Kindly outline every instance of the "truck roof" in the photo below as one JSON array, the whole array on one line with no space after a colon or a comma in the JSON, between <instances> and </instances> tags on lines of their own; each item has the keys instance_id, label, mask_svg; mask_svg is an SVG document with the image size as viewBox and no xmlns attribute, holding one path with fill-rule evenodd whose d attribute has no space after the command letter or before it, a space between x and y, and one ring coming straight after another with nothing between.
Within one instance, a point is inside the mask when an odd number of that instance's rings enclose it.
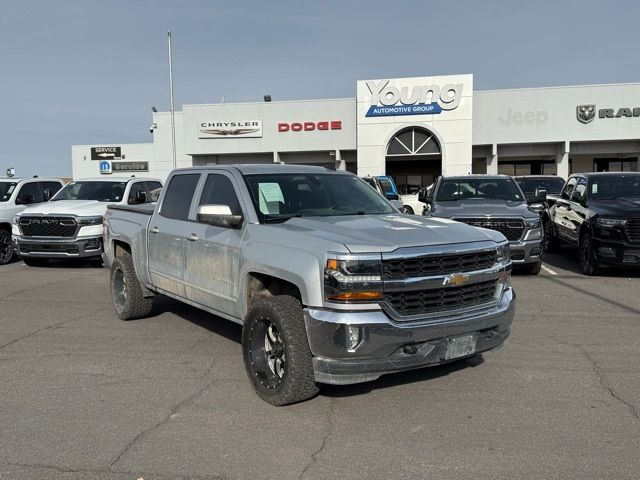
<instances>
[{"instance_id":1,"label":"truck roof","mask_svg":"<svg viewBox=\"0 0 640 480\"><path fill-rule=\"evenodd\" d=\"M51 177L0 177L0 182L15 182L17 183L25 181L59 181L63 183L65 182L61 178Z\"/></svg>"},{"instance_id":2,"label":"truck roof","mask_svg":"<svg viewBox=\"0 0 640 480\"><path fill-rule=\"evenodd\" d=\"M301 165L291 164L233 164L231 165L211 165L199 167L190 167L177 169L182 172L187 171L218 170L224 170L235 169L244 175L257 174L290 173L333 173L346 174L349 172L341 171L336 171L326 167L318 166Z\"/></svg>"},{"instance_id":3,"label":"truck roof","mask_svg":"<svg viewBox=\"0 0 640 480\"><path fill-rule=\"evenodd\" d=\"M105 182L117 182L140 181L160 181L156 178L147 177L117 176L102 176L100 177L96 177L80 178L72 180L75 181L89 181L98 182L96 181Z\"/></svg>"},{"instance_id":4,"label":"truck roof","mask_svg":"<svg viewBox=\"0 0 640 480\"><path fill-rule=\"evenodd\" d=\"M485 180L504 179L508 179L513 178L509 175L504 175L500 174L498 175L476 174L469 174L471 175L448 176L442 176L443 179L450 180L459 180L476 179Z\"/></svg>"}]
</instances>

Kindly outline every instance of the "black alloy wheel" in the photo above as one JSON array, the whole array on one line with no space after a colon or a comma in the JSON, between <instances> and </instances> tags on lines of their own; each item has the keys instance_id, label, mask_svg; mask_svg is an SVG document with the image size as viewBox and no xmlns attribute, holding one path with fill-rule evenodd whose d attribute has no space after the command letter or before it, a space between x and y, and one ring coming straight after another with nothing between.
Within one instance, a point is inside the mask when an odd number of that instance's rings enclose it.
<instances>
[{"instance_id":1,"label":"black alloy wheel","mask_svg":"<svg viewBox=\"0 0 640 480\"><path fill-rule=\"evenodd\" d=\"M4 265L10 263L13 257L13 249L10 230L4 229L0 229L0 265Z\"/></svg>"},{"instance_id":2,"label":"black alloy wheel","mask_svg":"<svg viewBox=\"0 0 640 480\"><path fill-rule=\"evenodd\" d=\"M581 237L579 248L579 262L582 273L586 275L594 275L598 273L598 266L593 247L593 243L591 234L587 233Z\"/></svg>"}]
</instances>

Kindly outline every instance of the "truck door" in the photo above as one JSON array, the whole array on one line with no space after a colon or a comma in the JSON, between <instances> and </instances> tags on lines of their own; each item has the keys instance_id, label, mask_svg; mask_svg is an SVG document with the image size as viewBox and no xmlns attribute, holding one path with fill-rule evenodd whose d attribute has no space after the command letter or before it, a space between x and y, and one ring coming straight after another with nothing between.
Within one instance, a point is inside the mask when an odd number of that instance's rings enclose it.
<instances>
[{"instance_id":1,"label":"truck door","mask_svg":"<svg viewBox=\"0 0 640 480\"><path fill-rule=\"evenodd\" d=\"M570 205L570 209L567 215L567 224L568 230L567 235L573 243L578 244L579 240L579 233L581 225L585 221L587 214L585 207L581 203L581 199L586 197L587 183L585 178L579 177L576 185L571 194Z\"/></svg>"},{"instance_id":2,"label":"truck door","mask_svg":"<svg viewBox=\"0 0 640 480\"><path fill-rule=\"evenodd\" d=\"M571 213L571 207L570 198L577 182L577 177L572 177L567 182L553 208L554 208L553 220L556 231L560 237L566 240L571 240L569 225L570 223L569 216Z\"/></svg>"},{"instance_id":3,"label":"truck door","mask_svg":"<svg viewBox=\"0 0 640 480\"><path fill-rule=\"evenodd\" d=\"M186 297L190 300L224 314L238 318L239 313L237 303L239 288L238 276L240 261L240 244L244 228L231 228L209 225L195 221L195 211L199 205L228 205L233 214L241 214L246 218L243 212L234 187L234 179L223 172L208 174L201 194L194 211L194 216L188 226L185 237L185 253L186 257L185 276Z\"/></svg>"},{"instance_id":4,"label":"truck door","mask_svg":"<svg viewBox=\"0 0 640 480\"><path fill-rule=\"evenodd\" d=\"M193 201L195 190L201 175L198 172L194 174L176 174L171 178L159 209L152 217L149 225L148 240L148 261L150 277L154 285L158 288L181 297L185 296L184 283L184 270L185 254L184 250L185 232L189 224L188 220Z\"/></svg>"}]
</instances>

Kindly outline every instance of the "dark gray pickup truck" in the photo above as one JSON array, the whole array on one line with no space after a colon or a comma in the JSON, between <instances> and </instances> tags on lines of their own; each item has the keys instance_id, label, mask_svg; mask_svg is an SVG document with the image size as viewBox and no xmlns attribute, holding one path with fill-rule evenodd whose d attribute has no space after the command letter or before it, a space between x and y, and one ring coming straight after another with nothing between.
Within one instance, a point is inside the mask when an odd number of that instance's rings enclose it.
<instances>
[{"instance_id":1,"label":"dark gray pickup truck","mask_svg":"<svg viewBox=\"0 0 640 480\"><path fill-rule=\"evenodd\" d=\"M501 233L443 219L402 215L383 197L355 175L317 167L288 165L246 165L180 169L172 172L156 206L110 206L105 216L105 262L111 269L111 295L117 315L124 320L149 315L154 294L164 294L243 325L242 342L246 372L256 392L269 403L283 405L304 400L318 392L318 383L345 384L374 380L380 375L462 359L499 346L508 337L514 316L515 295L511 287L511 266L508 243Z\"/></svg>"},{"instance_id":2,"label":"dark gray pickup truck","mask_svg":"<svg viewBox=\"0 0 640 480\"><path fill-rule=\"evenodd\" d=\"M524 194L512 177L504 175L491 176L487 175L469 175L456 177L439 177L432 188L427 192L423 192L419 200L425 203L424 215L431 217L448 218L475 226L498 231L509 240L512 262L532 274L539 274L541 267L541 258L544 236L540 216L530 209Z\"/></svg>"}]
</instances>

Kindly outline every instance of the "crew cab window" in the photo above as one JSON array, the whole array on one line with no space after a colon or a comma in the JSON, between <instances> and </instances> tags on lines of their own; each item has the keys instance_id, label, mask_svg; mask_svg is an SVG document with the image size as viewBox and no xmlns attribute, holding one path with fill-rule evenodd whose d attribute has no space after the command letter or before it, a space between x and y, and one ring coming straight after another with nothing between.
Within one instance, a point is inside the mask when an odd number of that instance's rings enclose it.
<instances>
[{"instance_id":1,"label":"crew cab window","mask_svg":"<svg viewBox=\"0 0 640 480\"><path fill-rule=\"evenodd\" d=\"M572 193L571 197L572 201L578 201L586 194L587 186L586 179L582 178L581 177L578 181L576 186Z\"/></svg>"},{"instance_id":2,"label":"crew cab window","mask_svg":"<svg viewBox=\"0 0 640 480\"><path fill-rule=\"evenodd\" d=\"M162 190L162 183L155 181L149 181L145 183L148 193L148 202L157 202L159 198L160 194Z\"/></svg>"},{"instance_id":3,"label":"crew cab window","mask_svg":"<svg viewBox=\"0 0 640 480\"><path fill-rule=\"evenodd\" d=\"M200 200L199 205L228 205L233 215L241 215L242 211L234 188L229 178L223 175L217 174L210 174L207 178Z\"/></svg>"},{"instance_id":4,"label":"crew cab window","mask_svg":"<svg viewBox=\"0 0 640 480\"><path fill-rule=\"evenodd\" d=\"M562 192L561 197L567 200L569 200L577 182L577 177L573 177L569 179Z\"/></svg>"},{"instance_id":5,"label":"crew cab window","mask_svg":"<svg viewBox=\"0 0 640 480\"><path fill-rule=\"evenodd\" d=\"M16 203L24 205L43 202L42 196L39 188L37 182L30 182L22 185L19 191L16 199Z\"/></svg>"},{"instance_id":6,"label":"crew cab window","mask_svg":"<svg viewBox=\"0 0 640 480\"><path fill-rule=\"evenodd\" d=\"M171 180L167 188L167 191L164 197L160 213L163 217L180 220L187 220L195 190L201 174L184 174L182 175L175 175Z\"/></svg>"}]
</instances>

